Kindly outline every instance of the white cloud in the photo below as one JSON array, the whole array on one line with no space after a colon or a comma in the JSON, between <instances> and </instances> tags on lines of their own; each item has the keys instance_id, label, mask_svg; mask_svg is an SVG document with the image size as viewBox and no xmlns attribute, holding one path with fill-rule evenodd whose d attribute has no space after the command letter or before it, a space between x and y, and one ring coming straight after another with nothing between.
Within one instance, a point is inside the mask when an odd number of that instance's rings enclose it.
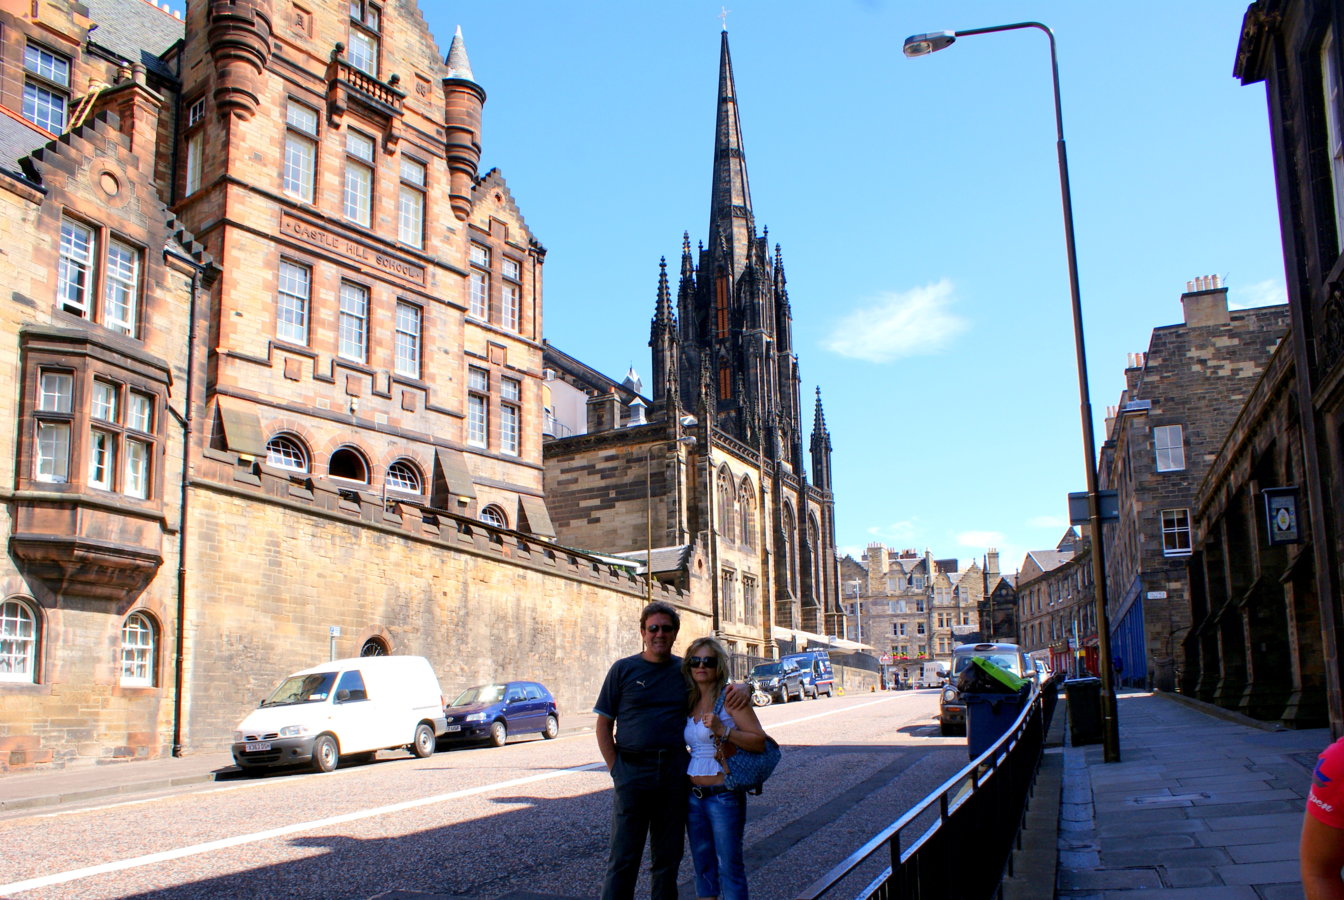
<instances>
[{"instance_id":1,"label":"white cloud","mask_svg":"<svg viewBox=\"0 0 1344 900\"><path fill-rule=\"evenodd\" d=\"M1039 528L1046 528L1063 530L1068 528L1070 523L1067 517L1058 515L1041 515L1030 518L1027 523L1030 527Z\"/></svg>"},{"instance_id":2,"label":"white cloud","mask_svg":"<svg viewBox=\"0 0 1344 900\"><path fill-rule=\"evenodd\" d=\"M1229 307L1236 309L1245 309L1287 303L1286 287L1282 281L1270 279L1242 287L1229 286Z\"/></svg>"},{"instance_id":3,"label":"white cloud","mask_svg":"<svg viewBox=\"0 0 1344 900\"><path fill-rule=\"evenodd\" d=\"M1003 542L1005 537L1001 532L993 531L967 531L956 534L956 540L959 546L985 549L996 547Z\"/></svg>"},{"instance_id":4,"label":"white cloud","mask_svg":"<svg viewBox=\"0 0 1344 900\"><path fill-rule=\"evenodd\" d=\"M871 526L866 530L873 540L883 543L889 546L910 540L916 533L916 524L912 521L905 520L879 526Z\"/></svg>"},{"instance_id":5,"label":"white cloud","mask_svg":"<svg viewBox=\"0 0 1344 900\"><path fill-rule=\"evenodd\" d=\"M949 308L955 301L952 284L947 278L906 291L884 292L875 302L849 313L839 320L823 343L824 347L842 356L878 363L887 363L906 356L936 354L969 327L969 321L952 313Z\"/></svg>"}]
</instances>

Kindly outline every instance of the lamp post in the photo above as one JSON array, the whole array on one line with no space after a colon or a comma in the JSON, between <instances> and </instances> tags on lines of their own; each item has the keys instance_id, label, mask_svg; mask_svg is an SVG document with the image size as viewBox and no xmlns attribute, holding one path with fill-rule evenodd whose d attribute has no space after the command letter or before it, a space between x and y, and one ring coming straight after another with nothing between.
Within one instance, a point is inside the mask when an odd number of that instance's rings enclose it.
<instances>
[{"instance_id":1,"label":"lamp post","mask_svg":"<svg viewBox=\"0 0 1344 900\"><path fill-rule=\"evenodd\" d=\"M1057 153L1072 309L1083 443L1086 465L1087 506L1093 546L1091 550L1099 650L1098 666L1102 683L1102 705L1104 756L1105 762L1119 762L1120 756L1113 678L1110 655L1108 614L1106 604L1106 585L1098 493L1098 481L1093 420L1087 371L1070 186L1062 121L1062 109L1055 37L1048 27L1038 22L1023 22L1014 24L956 31L945 31L911 36L904 41L903 51L907 57L924 56L950 46L958 37L1032 28L1042 31L1048 37L1051 61L1055 117L1057 129Z\"/></svg>"}]
</instances>

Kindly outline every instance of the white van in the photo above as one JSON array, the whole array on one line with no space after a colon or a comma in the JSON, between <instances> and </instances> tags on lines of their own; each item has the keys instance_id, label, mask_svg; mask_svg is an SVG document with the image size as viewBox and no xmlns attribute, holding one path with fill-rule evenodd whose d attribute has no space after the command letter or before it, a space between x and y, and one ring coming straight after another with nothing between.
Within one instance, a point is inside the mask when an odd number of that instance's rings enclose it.
<instances>
[{"instance_id":1,"label":"white van","mask_svg":"<svg viewBox=\"0 0 1344 900\"><path fill-rule=\"evenodd\" d=\"M437 677L426 659L418 656L384 656L337 659L290 675L238 725L233 737L232 752L236 764L243 768L290 765L310 762L317 771L332 772L342 757L359 756L370 758L379 749L407 748L423 759L434 752L437 738L446 732L444 700Z\"/></svg>"}]
</instances>

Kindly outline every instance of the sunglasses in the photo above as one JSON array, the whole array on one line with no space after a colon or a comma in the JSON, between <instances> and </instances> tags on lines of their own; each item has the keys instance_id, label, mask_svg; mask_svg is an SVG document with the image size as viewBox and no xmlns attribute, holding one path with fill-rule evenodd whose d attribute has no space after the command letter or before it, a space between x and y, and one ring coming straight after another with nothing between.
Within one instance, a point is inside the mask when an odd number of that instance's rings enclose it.
<instances>
[{"instance_id":1,"label":"sunglasses","mask_svg":"<svg viewBox=\"0 0 1344 900\"><path fill-rule=\"evenodd\" d=\"M715 654L705 656L693 656L687 657L687 665L691 668L698 668L702 667L711 668L718 668L718 658Z\"/></svg>"},{"instance_id":2,"label":"sunglasses","mask_svg":"<svg viewBox=\"0 0 1344 900\"><path fill-rule=\"evenodd\" d=\"M651 634L658 634L659 632L671 634L677 631L677 626L670 624L660 624L657 623L644 626L646 631Z\"/></svg>"}]
</instances>

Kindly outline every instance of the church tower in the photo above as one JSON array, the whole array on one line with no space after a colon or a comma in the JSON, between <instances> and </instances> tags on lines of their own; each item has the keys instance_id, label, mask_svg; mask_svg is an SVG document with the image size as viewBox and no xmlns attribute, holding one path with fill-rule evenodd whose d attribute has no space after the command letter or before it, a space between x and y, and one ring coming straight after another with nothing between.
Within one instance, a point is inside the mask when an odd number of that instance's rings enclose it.
<instances>
[{"instance_id":1,"label":"church tower","mask_svg":"<svg viewBox=\"0 0 1344 900\"><path fill-rule=\"evenodd\" d=\"M682 402L700 395L702 378L708 377L714 427L801 474L804 470L798 368L791 344L791 320L780 248L770 251L767 235L758 235L752 207L732 63L726 31L722 34L708 240L693 257L688 234L684 236L675 314L671 308L665 266L660 269L658 303L651 331L655 409L667 408L671 399L679 396Z\"/></svg>"}]
</instances>

